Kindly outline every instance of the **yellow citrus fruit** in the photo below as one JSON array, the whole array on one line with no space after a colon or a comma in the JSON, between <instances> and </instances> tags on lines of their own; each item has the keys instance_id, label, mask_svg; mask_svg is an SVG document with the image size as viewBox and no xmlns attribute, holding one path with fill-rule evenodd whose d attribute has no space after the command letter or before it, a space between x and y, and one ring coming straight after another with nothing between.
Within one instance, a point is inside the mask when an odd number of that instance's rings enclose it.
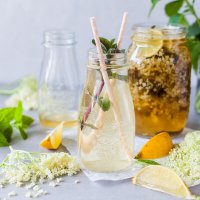
<instances>
[{"instance_id":1,"label":"yellow citrus fruit","mask_svg":"<svg viewBox=\"0 0 200 200\"><path fill-rule=\"evenodd\" d=\"M135 35L133 38L136 44L136 48L133 56L136 57L150 57L154 55L162 48L163 44L162 32L158 30L154 29L150 29L146 35L148 36L146 37L139 35Z\"/></svg>"},{"instance_id":2,"label":"yellow citrus fruit","mask_svg":"<svg viewBox=\"0 0 200 200\"><path fill-rule=\"evenodd\" d=\"M152 165L144 168L140 170L136 176L132 178L133 183L150 189L166 193L175 196L182 198L190 199L194 199L194 197L191 193L186 185L180 177L172 170L168 168L162 166L156 165Z\"/></svg>"},{"instance_id":3,"label":"yellow citrus fruit","mask_svg":"<svg viewBox=\"0 0 200 200\"><path fill-rule=\"evenodd\" d=\"M41 146L48 149L57 149L60 145L62 141L62 137L63 131L64 122L63 122L60 124L54 129L41 141L40 146Z\"/></svg>"},{"instance_id":4,"label":"yellow citrus fruit","mask_svg":"<svg viewBox=\"0 0 200 200\"><path fill-rule=\"evenodd\" d=\"M150 139L142 148L136 157L136 158L145 159L154 159L158 158L163 157L169 154L170 150L173 148L173 144L172 140L170 136L167 132L161 132Z\"/></svg>"}]
</instances>

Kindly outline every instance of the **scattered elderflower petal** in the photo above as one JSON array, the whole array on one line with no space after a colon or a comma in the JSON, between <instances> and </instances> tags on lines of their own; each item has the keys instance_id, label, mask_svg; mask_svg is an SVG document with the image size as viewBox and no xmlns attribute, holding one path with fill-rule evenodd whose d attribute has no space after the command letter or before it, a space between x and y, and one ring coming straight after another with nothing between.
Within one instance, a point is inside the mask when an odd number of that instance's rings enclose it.
<instances>
[{"instance_id":1,"label":"scattered elderflower petal","mask_svg":"<svg viewBox=\"0 0 200 200\"><path fill-rule=\"evenodd\" d=\"M30 189L34 187L35 185L35 183L31 183L27 185L26 188L26 189Z\"/></svg>"},{"instance_id":2,"label":"scattered elderflower petal","mask_svg":"<svg viewBox=\"0 0 200 200\"><path fill-rule=\"evenodd\" d=\"M33 196L34 195L30 192L27 192L25 195L26 198L32 198Z\"/></svg>"},{"instance_id":3,"label":"scattered elderflower petal","mask_svg":"<svg viewBox=\"0 0 200 200\"><path fill-rule=\"evenodd\" d=\"M37 185L33 187L33 191L37 191L41 188Z\"/></svg>"},{"instance_id":4,"label":"scattered elderflower petal","mask_svg":"<svg viewBox=\"0 0 200 200\"><path fill-rule=\"evenodd\" d=\"M23 183L21 182L17 182L16 185L18 187L22 187L23 185Z\"/></svg>"},{"instance_id":5,"label":"scattered elderflower petal","mask_svg":"<svg viewBox=\"0 0 200 200\"><path fill-rule=\"evenodd\" d=\"M77 184L80 183L80 180L75 180L76 185Z\"/></svg>"},{"instance_id":6,"label":"scattered elderflower petal","mask_svg":"<svg viewBox=\"0 0 200 200\"><path fill-rule=\"evenodd\" d=\"M18 194L14 191L12 191L8 193L8 195L9 197L13 197L17 195Z\"/></svg>"},{"instance_id":7,"label":"scattered elderflower petal","mask_svg":"<svg viewBox=\"0 0 200 200\"><path fill-rule=\"evenodd\" d=\"M56 181L58 183L62 182L64 180L61 178L57 178Z\"/></svg>"},{"instance_id":8,"label":"scattered elderflower petal","mask_svg":"<svg viewBox=\"0 0 200 200\"><path fill-rule=\"evenodd\" d=\"M54 187L58 186L59 184L57 182L53 181L52 180L49 184L49 186Z\"/></svg>"}]
</instances>

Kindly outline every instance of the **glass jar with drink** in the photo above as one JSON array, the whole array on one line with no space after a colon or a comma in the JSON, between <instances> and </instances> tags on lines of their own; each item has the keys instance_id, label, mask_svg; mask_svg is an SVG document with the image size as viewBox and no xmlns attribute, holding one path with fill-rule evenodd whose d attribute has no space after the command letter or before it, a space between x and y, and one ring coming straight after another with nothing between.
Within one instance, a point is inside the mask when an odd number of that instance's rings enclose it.
<instances>
[{"instance_id":1,"label":"glass jar with drink","mask_svg":"<svg viewBox=\"0 0 200 200\"><path fill-rule=\"evenodd\" d=\"M106 65L106 69L114 96L117 109L117 113L119 117L119 124L115 119L113 107L107 93L105 84L101 74L99 60L97 52L94 50L89 51L89 60L87 70L87 76L85 84L81 103L79 120L80 124L79 129L78 144L80 161L85 169L96 172L104 172L106 173L123 171L129 168L132 164L134 141L135 127L134 110L128 82L128 77L127 75L129 66L127 63L127 58L126 53L105 53L104 56Z\"/></svg>"},{"instance_id":2,"label":"glass jar with drink","mask_svg":"<svg viewBox=\"0 0 200 200\"><path fill-rule=\"evenodd\" d=\"M129 72L129 83L135 108L136 120L136 134L143 136L152 136L160 132L165 131L169 132L172 135L180 134L186 124L189 110L190 88L190 79L191 63L190 54L186 44L186 33L183 27L167 25L156 25L138 24L133 27L132 43L129 49L129 58L131 65Z\"/></svg>"}]
</instances>

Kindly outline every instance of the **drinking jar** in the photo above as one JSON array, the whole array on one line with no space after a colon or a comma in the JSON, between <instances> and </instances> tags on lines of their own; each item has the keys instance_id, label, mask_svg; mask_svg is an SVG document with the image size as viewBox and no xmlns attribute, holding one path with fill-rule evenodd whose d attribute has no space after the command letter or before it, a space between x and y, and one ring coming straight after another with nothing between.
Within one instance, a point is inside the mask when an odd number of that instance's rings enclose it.
<instances>
[{"instance_id":1,"label":"drinking jar","mask_svg":"<svg viewBox=\"0 0 200 200\"><path fill-rule=\"evenodd\" d=\"M186 124L189 110L190 98L190 84L191 62L190 54L187 46L186 33L184 28L179 26L165 25L158 25L138 24L133 27L132 43L129 49L129 59L131 66L129 72L129 83L135 108L136 122L136 134L143 136L152 136L160 132L165 131L169 132L172 135L180 134Z\"/></svg>"},{"instance_id":2,"label":"drinking jar","mask_svg":"<svg viewBox=\"0 0 200 200\"><path fill-rule=\"evenodd\" d=\"M128 70L129 66L127 63L127 57L125 53L104 54L109 79L114 96L116 106L116 110L114 110L113 105L108 96L106 91L106 87L100 70L99 60L96 51L92 50L89 53L89 59L87 69L87 76L83 92L80 109L79 120L79 124L78 147L80 160L84 168L96 172L116 172L126 170L131 166L133 158L134 137L135 131L135 126L134 109L128 82ZM115 120L114 112L118 113L119 121Z\"/></svg>"}]
</instances>

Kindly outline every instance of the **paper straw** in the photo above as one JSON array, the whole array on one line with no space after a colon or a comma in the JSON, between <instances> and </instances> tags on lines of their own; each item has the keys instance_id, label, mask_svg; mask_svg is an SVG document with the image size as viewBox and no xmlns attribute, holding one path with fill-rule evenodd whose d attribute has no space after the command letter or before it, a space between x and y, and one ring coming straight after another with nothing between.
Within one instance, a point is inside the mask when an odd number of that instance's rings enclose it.
<instances>
[{"instance_id":1,"label":"paper straw","mask_svg":"<svg viewBox=\"0 0 200 200\"><path fill-rule=\"evenodd\" d=\"M80 129L81 133L80 134L81 140L83 143L82 148L85 153L90 153L90 152L97 141L96 141L98 136L98 132L95 130L92 131L92 133L86 136L87 135L83 135L82 131ZM128 16L127 12L124 12L122 21L120 29L119 36L117 41L118 47L119 50L120 46L123 36L125 29L125 28L127 21L127 16ZM101 126L102 126L102 119L104 115L104 111L100 110L97 117L96 121L94 125L98 128ZM111 80L110 83L111 83L111 87L113 87L115 83L115 80ZM107 96L107 93L105 91L104 98L108 97ZM125 140L124 143L123 145L125 145ZM86 117L85 120L87 119ZM104 84L104 81L103 82Z\"/></svg>"},{"instance_id":2,"label":"paper straw","mask_svg":"<svg viewBox=\"0 0 200 200\"><path fill-rule=\"evenodd\" d=\"M117 44L117 48L120 49L121 44L125 29L125 28L127 21L128 13L126 12L124 12L122 21L120 31L118 37Z\"/></svg>"},{"instance_id":3,"label":"paper straw","mask_svg":"<svg viewBox=\"0 0 200 200\"><path fill-rule=\"evenodd\" d=\"M98 29L97 31L96 21L94 17L90 18L91 25L93 33L94 38L96 43L97 51L99 57L100 65L100 70L102 74L108 96L111 102L112 108L113 106L113 111L116 123L117 123L118 130L120 135L120 138L123 144L127 144L126 143L124 139L125 139L123 134L121 125L120 120L120 118L117 106L115 101L113 92L109 79L107 72L107 68L105 62L105 61L102 50L101 45L99 38ZM126 145L123 145L130 159L132 158L132 153Z\"/></svg>"}]
</instances>

